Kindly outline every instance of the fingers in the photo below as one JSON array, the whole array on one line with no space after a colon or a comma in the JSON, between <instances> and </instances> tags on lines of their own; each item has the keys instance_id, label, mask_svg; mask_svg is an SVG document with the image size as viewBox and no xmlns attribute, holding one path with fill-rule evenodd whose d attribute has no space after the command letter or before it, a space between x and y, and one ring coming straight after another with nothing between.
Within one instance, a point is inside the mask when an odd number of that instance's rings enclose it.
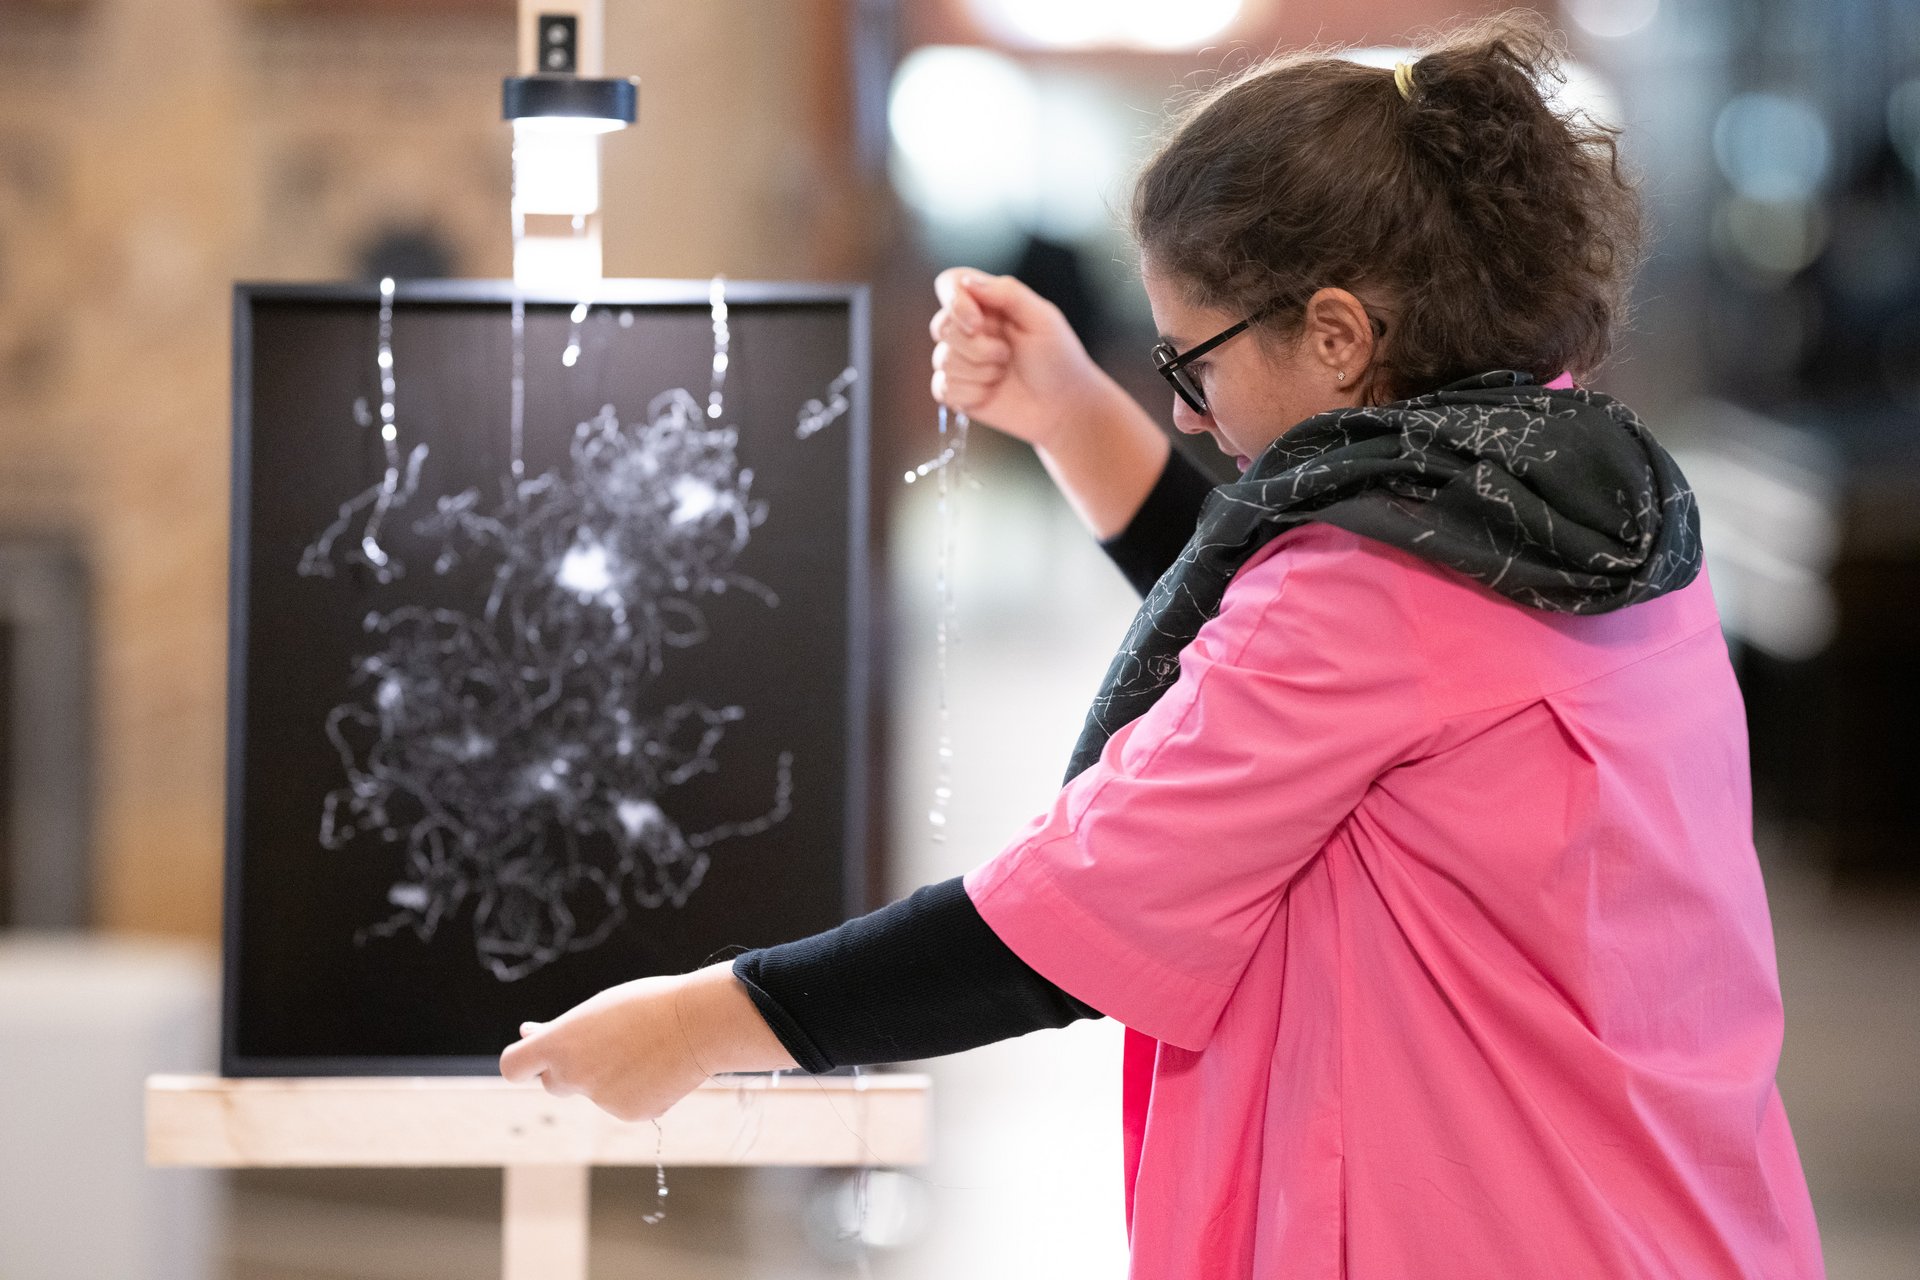
<instances>
[{"instance_id":1,"label":"fingers","mask_svg":"<svg viewBox=\"0 0 1920 1280\"><path fill-rule=\"evenodd\" d=\"M932 359L934 371L932 386L935 400L962 411L968 411L990 399L1005 377L1013 357L1012 345L1002 338L983 333L968 335L960 333L956 322L945 326L951 337L937 342Z\"/></svg>"},{"instance_id":2,"label":"fingers","mask_svg":"<svg viewBox=\"0 0 1920 1280\"><path fill-rule=\"evenodd\" d=\"M1013 298L1009 286L1019 287L1010 278L993 276L968 268L948 268L935 278L935 291L941 305L930 325L934 341L941 341L956 337L969 337L998 328L1007 317L1002 313Z\"/></svg>"},{"instance_id":3,"label":"fingers","mask_svg":"<svg viewBox=\"0 0 1920 1280\"><path fill-rule=\"evenodd\" d=\"M968 283L963 282L955 292L954 297L948 308L954 325L963 335L972 336L979 334L985 325L986 317L979 302L972 292Z\"/></svg>"},{"instance_id":4,"label":"fingers","mask_svg":"<svg viewBox=\"0 0 1920 1280\"><path fill-rule=\"evenodd\" d=\"M505 1079L518 1083L527 1083L542 1075L549 1065L545 1045L537 1035L524 1038L504 1050L500 1058L500 1072ZM523 1038L527 1034L523 1026Z\"/></svg>"},{"instance_id":5,"label":"fingers","mask_svg":"<svg viewBox=\"0 0 1920 1280\"><path fill-rule=\"evenodd\" d=\"M993 380L1002 375L1012 360L1013 354L1011 345L1002 339L981 336L937 343L932 358L933 368L947 371L955 379L970 380Z\"/></svg>"},{"instance_id":6,"label":"fingers","mask_svg":"<svg viewBox=\"0 0 1920 1280\"><path fill-rule=\"evenodd\" d=\"M952 379L946 371L935 371L930 382L930 390L934 400L962 413L973 414L991 399L999 384L995 383Z\"/></svg>"},{"instance_id":7,"label":"fingers","mask_svg":"<svg viewBox=\"0 0 1920 1280\"><path fill-rule=\"evenodd\" d=\"M502 1077L514 1083L537 1083L550 1095L556 1097L572 1096L581 1091L561 1079L545 1043L537 1034L540 1023L523 1024L523 1036L529 1026L535 1029L535 1034L508 1047L501 1055L500 1064Z\"/></svg>"},{"instance_id":8,"label":"fingers","mask_svg":"<svg viewBox=\"0 0 1920 1280\"><path fill-rule=\"evenodd\" d=\"M970 307L971 314L964 316L956 306L944 306L935 313L929 324L929 334L936 342L949 341L966 341L995 328L977 306Z\"/></svg>"},{"instance_id":9,"label":"fingers","mask_svg":"<svg viewBox=\"0 0 1920 1280\"><path fill-rule=\"evenodd\" d=\"M961 267L944 269L935 278L935 291L943 309L953 308L970 287L977 284L977 278L982 274L972 269ZM964 303L974 317L978 315L978 303L968 297Z\"/></svg>"}]
</instances>

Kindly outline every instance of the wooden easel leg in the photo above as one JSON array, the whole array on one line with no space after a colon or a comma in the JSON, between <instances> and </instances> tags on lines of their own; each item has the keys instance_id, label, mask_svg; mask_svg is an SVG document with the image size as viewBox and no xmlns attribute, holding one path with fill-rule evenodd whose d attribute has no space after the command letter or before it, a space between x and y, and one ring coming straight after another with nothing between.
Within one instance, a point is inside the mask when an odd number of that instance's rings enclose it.
<instances>
[{"instance_id":1,"label":"wooden easel leg","mask_svg":"<svg viewBox=\"0 0 1920 1280\"><path fill-rule=\"evenodd\" d=\"M523 1165L504 1168L503 1255L503 1280L585 1280L587 1275L589 1168L584 1165Z\"/></svg>"}]
</instances>

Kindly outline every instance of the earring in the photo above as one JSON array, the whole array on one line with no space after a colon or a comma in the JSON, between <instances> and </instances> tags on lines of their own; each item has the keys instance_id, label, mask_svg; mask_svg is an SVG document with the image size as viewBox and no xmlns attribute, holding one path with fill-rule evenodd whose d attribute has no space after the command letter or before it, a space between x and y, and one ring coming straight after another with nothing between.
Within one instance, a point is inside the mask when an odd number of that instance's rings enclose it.
<instances>
[{"instance_id":1,"label":"earring","mask_svg":"<svg viewBox=\"0 0 1920 1280\"><path fill-rule=\"evenodd\" d=\"M1344 383L1345 377L1346 376L1344 371L1337 371L1337 380Z\"/></svg>"}]
</instances>

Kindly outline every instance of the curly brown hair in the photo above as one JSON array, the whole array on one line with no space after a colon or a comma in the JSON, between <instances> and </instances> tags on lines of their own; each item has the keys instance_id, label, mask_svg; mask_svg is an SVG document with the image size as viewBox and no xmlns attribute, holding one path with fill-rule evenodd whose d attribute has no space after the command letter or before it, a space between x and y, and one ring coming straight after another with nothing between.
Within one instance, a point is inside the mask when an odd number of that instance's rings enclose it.
<instances>
[{"instance_id":1,"label":"curly brown hair","mask_svg":"<svg viewBox=\"0 0 1920 1280\"><path fill-rule=\"evenodd\" d=\"M1230 77L1186 102L1137 182L1132 209L1133 234L1150 267L1177 282L1193 302L1250 315L1273 308L1261 327L1282 338L1298 330L1305 300L1320 287L1349 288L1388 322L1363 393L1371 403L1414 395L1491 368L1518 369L1545 380L1565 371L1584 378L1604 360L1625 313L1627 285L1640 256L1641 214L1637 193L1620 165L1614 129L1548 102L1540 86L1562 78L1563 42L1539 15L1515 10L1458 29L1429 43L1413 64L1404 96L1392 70L1363 65L1322 50L1277 56Z\"/></svg>"}]
</instances>

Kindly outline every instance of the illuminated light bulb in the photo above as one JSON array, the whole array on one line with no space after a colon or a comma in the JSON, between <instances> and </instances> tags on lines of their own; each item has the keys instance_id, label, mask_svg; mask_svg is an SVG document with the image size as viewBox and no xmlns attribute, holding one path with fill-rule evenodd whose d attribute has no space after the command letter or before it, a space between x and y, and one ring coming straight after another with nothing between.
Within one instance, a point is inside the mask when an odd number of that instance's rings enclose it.
<instances>
[{"instance_id":1,"label":"illuminated light bulb","mask_svg":"<svg viewBox=\"0 0 1920 1280\"><path fill-rule=\"evenodd\" d=\"M516 214L569 216L595 213L600 207L599 159L599 134L584 131L559 130L529 121L515 121L512 157L514 176L513 206Z\"/></svg>"}]
</instances>

